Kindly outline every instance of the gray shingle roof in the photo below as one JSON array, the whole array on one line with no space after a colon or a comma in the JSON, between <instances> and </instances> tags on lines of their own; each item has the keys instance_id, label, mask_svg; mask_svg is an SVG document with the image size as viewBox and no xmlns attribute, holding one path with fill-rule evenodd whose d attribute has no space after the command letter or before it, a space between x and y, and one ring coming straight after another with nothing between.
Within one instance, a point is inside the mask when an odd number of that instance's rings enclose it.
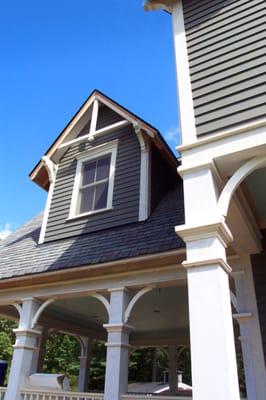
<instances>
[{"instance_id":1,"label":"gray shingle roof","mask_svg":"<svg viewBox=\"0 0 266 400\"><path fill-rule=\"evenodd\" d=\"M42 220L42 213L32 219L0 243L0 279L52 271L85 265L95 264L127 258L163 252L184 247L182 240L175 234L174 226L184 223L184 210L182 189L178 188L169 192L160 202L147 221L92 233L38 245L39 233Z\"/></svg>"}]
</instances>

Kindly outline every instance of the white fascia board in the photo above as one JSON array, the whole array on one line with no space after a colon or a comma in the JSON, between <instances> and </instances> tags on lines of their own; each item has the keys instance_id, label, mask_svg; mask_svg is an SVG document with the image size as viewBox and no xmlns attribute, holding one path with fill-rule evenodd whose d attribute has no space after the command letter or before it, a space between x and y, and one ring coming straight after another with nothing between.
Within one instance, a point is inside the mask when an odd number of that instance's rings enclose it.
<instances>
[{"instance_id":1,"label":"white fascia board","mask_svg":"<svg viewBox=\"0 0 266 400\"><path fill-rule=\"evenodd\" d=\"M172 11L172 21L173 29L174 47L176 67L177 91L179 102L181 136L182 144L194 143L197 139L192 91L189 68L188 55L184 22L183 9L182 0L177 0L173 6Z\"/></svg>"},{"instance_id":2,"label":"white fascia board","mask_svg":"<svg viewBox=\"0 0 266 400\"><path fill-rule=\"evenodd\" d=\"M210 142L204 142L200 145L196 147L192 147L182 152L182 165L180 168L183 174L186 171L197 168L208 163L210 163L219 159L218 168L221 163L221 158L224 157L226 164L226 158L234 154L234 159L235 163L239 158L240 166L245 161L255 156L266 152L266 131L265 126L254 126L254 128L246 131L242 131L233 136L225 136L217 140Z\"/></svg>"}]
</instances>

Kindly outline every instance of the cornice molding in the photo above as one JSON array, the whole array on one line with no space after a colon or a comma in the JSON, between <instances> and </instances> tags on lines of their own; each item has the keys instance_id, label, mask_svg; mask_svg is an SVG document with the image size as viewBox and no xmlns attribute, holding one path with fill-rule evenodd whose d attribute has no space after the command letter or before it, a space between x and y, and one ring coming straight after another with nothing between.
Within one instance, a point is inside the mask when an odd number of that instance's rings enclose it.
<instances>
[{"instance_id":1,"label":"cornice molding","mask_svg":"<svg viewBox=\"0 0 266 400\"><path fill-rule=\"evenodd\" d=\"M233 236L225 222L222 219L221 221L213 222L203 225L196 226L180 225L175 227L175 232L186 242L201 240L213 237L217 237L226 248L227 244L233 241Z\"/></svg>"},{"instance_id":2,"label":"cornice molding","mask_svg":"<svg viewBox=\"0 0 266 400\"><path fill-rule=\"evenodd\" d=\"M223 270L229 274L231 274L232 270L230 266L227 262L220 258L216 258L218 259L206 259L195 261L185 261L181 264L187 269L200 268L200 267L205 268L203 267L208 267L216 265L219 265Z\"/></svg>"}]
</instances>

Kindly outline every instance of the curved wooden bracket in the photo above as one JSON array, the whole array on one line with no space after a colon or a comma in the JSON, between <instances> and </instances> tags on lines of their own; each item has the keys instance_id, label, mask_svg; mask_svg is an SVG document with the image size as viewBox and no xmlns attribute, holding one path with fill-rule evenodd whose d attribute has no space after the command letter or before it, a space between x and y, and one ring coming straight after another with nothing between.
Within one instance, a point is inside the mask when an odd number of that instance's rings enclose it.
<instances>
[{"instance_id":1,"label":"curved wooden bracket","mask_svg":"<svg viewBox=\"0 0 266 400\"><path fill-rule=\"evenodd\" d=\"M40 317L42 313L45 309L48 306L56 300L56 297L49 299L44 302L39 308L35 314L32 320L31 329L35 329L34 328L37 324Z\"/></svg>"},{"instance_id":2,"label":"curved wooden bracket","mask_svg":"<svg viewBox=\"0 0 266 400\"><path fill-rule=\"evenodd\" d=\"M110 303L109 302L103 295L97 293L88 294L90 295L90 296L95 298L99 300L104 306L108 314L109 319L110 319L111 311Z\"/></svg>"},{"instance_id":3,"label":"curved wooden bracket","mask_svg":"<svg viewBox=\"0 0 266 400\"><path fill-rule=\"evenodd\" d=\"M263 156L259 156L252 159L247 162L240 167L231 177L226 184L219 198L218 203L218 210L219 214L225 217L227 216L231 200L233 195L238 187L244 179L254 171L261 168L266 167L266 157L264 154Z\"/></svg>"},{"instance_id":4,"label":"curved wooden bracket","mask_svg":"<svg viewBox=\"0 0 266 400\"><path fill-rule=\"evenodd\" d=\"M230 296L231 302L237 312L239 312L238 301L236 296L230 289Z\"/></svg>"},{"instance_id":5,"label":"curved wooden bracket","mask_svg":"<svg viewBox=\"0 0 266 400\"><path fill-rule=\"evenodd\" d=\"M86 347L88 344L88 338L83 337L78 335L75 335L76 338L80 344L81 350L81 357L85 356L86 354Z\"/></svg>"},{"instance_id":6,"label":"curved wooden bracket","mask_svg":"<svg viewBox=\"0 0 266 400\"><path fill-rule=\"evenodd\" d=\"M141 127L140 128L139 124L135 123L133 126L139 142L140 146L141 152L146 152L147 150L147 145L145 140L144 139L143 133Z\"/></svg>"},{"instance_id":7,"label":"curved wooden bracket","mask_svg":"<svg viewBox=\"0 0 266 400\"><path fill-rule=\"evenodd\" d=\"M154 289L154 286L148 286L143 288L138 292L137 292L133 298L132 298L127 307L125 313L125 323L127 323L129 319L131 312L137 301L145 294L149 292L153 289Z\"/></svg>"},{"instance_id":8,"label":"curved wooden bracket","mask_svg":"<svg viewBox=\"0 0 266 400\"><path fill-rule=\"evenodd\" d=\"M43 161L45 166L48 173L50 183L56 182L55 181L57 167L55 163L48 157L43 155L42 160Z\"/></svg>"},{"instance_id":9,"label":"curved wooden bracket","mask_svg":"<svg viewBox=\"0 0 266 400\"><path fill-rule=\"evenodd\" d=\"M12 306L14 306L17 310L19 314L19 316L21 316L22 308L22 306L18 303L13 303Z\"/></svg>"}]
</instances>

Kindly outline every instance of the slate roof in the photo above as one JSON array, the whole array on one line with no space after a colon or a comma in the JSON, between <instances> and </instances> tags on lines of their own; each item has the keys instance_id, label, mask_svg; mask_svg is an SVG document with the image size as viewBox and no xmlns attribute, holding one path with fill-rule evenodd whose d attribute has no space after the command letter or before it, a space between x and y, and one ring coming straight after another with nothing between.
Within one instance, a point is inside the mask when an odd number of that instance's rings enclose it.
<instances>
[{"instance_id":1,"label":"slate roof","mask_svg":"<svg viewBox=\"0 0 266 400\"><path fill-rule=\"evenodd\" d=\"M42 213L36 216L0 243L0 279L4 279L19 276L41 273L85 265L96 264L144 255L153 254L178 249L184 247L183 241L175 234L174 227L184 223L183 191L180 187L169 192L160 202L147 221L135 223L119 227L46 243L38 245L39 236L42 219Z\"/></svg>"}]
</instances>

